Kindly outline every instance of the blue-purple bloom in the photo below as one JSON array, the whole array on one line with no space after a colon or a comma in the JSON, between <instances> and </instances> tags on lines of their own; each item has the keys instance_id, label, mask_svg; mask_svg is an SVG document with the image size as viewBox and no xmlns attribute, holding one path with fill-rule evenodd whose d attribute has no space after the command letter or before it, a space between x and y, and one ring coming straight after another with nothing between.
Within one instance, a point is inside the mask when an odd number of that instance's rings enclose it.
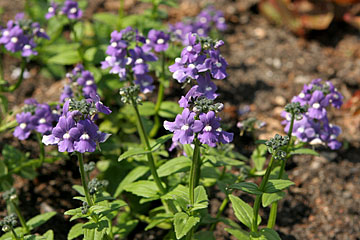
<instances>
[{"instance_id":1,"label":"blue-purple bloom","mask_svg":"<svg viewBox=\"0 0 360 240\"><path fill-rule=\"evenodd\" d=\"M176 118L174 122L165 121L164 124L165 129L174 132L173 139L172 137L173 142L179 142L182 144L190 144L193 142L195 134L196 133L201 131L203 127L203 123L199 120L195 120L195 117L196 113L192 112L187 108L185 108L182 113L180 116L180 114L176 116Z\"/></svg>"},{"instance_id":2,"label":"blue-purple bloom","mask_svg":"<svg viewBox=\"0 0 360 240\"><path fill-rule=\"evenodd\" d=\"M341 131L340 127L329 123L326 109L331 105L336 108L339 108L342 104L343 97L337 90L329 80L323 84L321 83L321 79L315 79L309 85L304 85L303 89L299 95L293 97L292 102L299 102L301 106L308 106L308 111L302 115L302 118L294 121L293 133L300 141L312 144L325 144L332 149L337 149L341 147L341 143L336 140ZM284 111L281 115L286 119L282 122L285 126L285 131L288 132L290 127L291 114Z\"/></svg>"},{"instance_id":3,"label":"blue-purple bloom","mask_svg":"<svg viewBox=\"0 0 360 240\"><path fill-rule=\"evenodd\" d=\"M102 63L102 69L111 68L109 73L118 74L120 80L126 80L128 76L132 76L134 83L140 86L140 90L144 93L150 92L154 89L153 80L149 72L148 62L156 61L157 58L150 50L153 46L159 50L165 48L165 41L162 45L157 42L162 36L167 42L167 38L161 34L163 32L153 32L154 37L158 36L159 39L152 38L157 43L151 47L149 44L142 45L147 41L137 31L130 27L128 27L119 32L114 30L111 34L111 40L106 52L108 55ZM133 47L132 43L136 45Z\"/></svg>"},{"instance_id":4,"label":"blue-purple bloom","mask_svg":"<svg viewBox=\"0 0 360 240\"><path fill-rule=\"evenodd\" d=\"M18 124L14 131L14 136L21 140L27 139L30 135L32 131L36 131L42 134L47 134L52 131L54 122L56 122L58 118L58 114L53 111L48 104L39 104L36 100L32 99L25 100L25 105L22 112L16 115L16 119Z\"/></svg>"},{"instance_id":5,"label":"blue-purple bloom","mask_svg":"<svg viewBox=\"0 0 360 240\"><path fill-rule=\"evenodd\" d=\"M39 23L31 21L24 19L24 14L22 13L16 16L14 21L12 20L8 21L6 28L0 28L0 45L4 45L7 50L14 53L20 51L23 57L28 57L32 55L38 55L34 48L36 47L35 38L42 38L49 39L48 35L45 33L44 29L41 28Z\"/></svg>"},{"instance_id":6,"label":"blue-purple bloom","mask_svg":"<svg viewBox=\"0 0 360 240\"><path fill-rule=\"evenodd\" d=\"M51 3L47 13L45 16L46 19L49 19L57 15L58 14L62 15L66 15L68 19L80 19L82 16L82 11L79 7L77 2L73 0L66 0L61 6L60 4L53 2Z\"/></svg>"},{"instance_id":7,"label":"blue-purple bloom","mask_svg":"<svg viewBox=\"0 0 360 240\"><path fill-rule=\"evenodd\" d=\"M154 49L155 52L162 52L167 50L169 46L170 35L165 33L166 32L155 30L156 29L151 29L148 34L148 36L146 40L146 44L143 47L144 50L147 51Z\"/></svg>"},{"instance_id":8,"label":"blue-purple bloom","mask_svg":"<svg viewBox=\"0 0 360 240\"><path fill-rule=\"evenodd\" d=\"M189 45L189 42L187 36L190 33L195 33L202 37L207 37L212 29L216 29L219 31L225 31L227 27L224 16L223 12L215 9L212 5L203 10L193 19L182 22L179 22L169 26L169 31L174 33L176 38L182 41L183 45Z\"/></svg>"}]
</instances>

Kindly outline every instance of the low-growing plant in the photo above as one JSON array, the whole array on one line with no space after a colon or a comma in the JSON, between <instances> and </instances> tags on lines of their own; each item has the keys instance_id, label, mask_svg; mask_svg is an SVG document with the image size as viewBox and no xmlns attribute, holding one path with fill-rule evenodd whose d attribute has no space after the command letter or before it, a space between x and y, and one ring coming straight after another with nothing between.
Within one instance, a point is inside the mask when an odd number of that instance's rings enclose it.
<instances>
[{"instance_id":1,"label":"low-growing plant","mask_svg":"<svg viewBox=\"0 0 360 240\"><path fill-rule=\"evenodd\" d=\"M141 15L124 16L122 0L118 16L107 13L94 14L94 22L82 20L81 1L66 0L51 3L43 17L49 20L49 28L55 24L59 24L50 36L49 43L36 49L30 36L47 37L35 22L31 24L33 30L24 29L23 20L9 21L7 28L1 29L0 44L9 51L20 52L25 57L39 53L35 61L43 62L42 67L53 70L67 78L58 102L46 104L32 99L26 100L21 112L16 112L16 121L7 119L14 114L8 111L6 97L2 94L2 110L4 126L1 131L14 128L13 135L21 141L30 140L35 135L39 146L39 158L33 159L8 145L3 147L0 162L1 189L10 214L0 222L4 234L0 239L56 239L51 229L42 236L30 234L56 213L50 212L35 217L26 222L20 211L18 199L12 186L12 174L33 179L36 175L36 167L45 167L60 158L69 161L77 159L82 184L72 186L78 194L74 199L80 201L77 208L68 210L63 214L71 216L70 221L77 221L68 234L68 239L129 239L141 226L139 222L146 223L145 231L155 228L162 229L162 239L215 239L213 232L219 222L226 224L225 230L238 239L281 239L275 229L278 203L285 195L285 190L294 184L286 175L286 163L294 155L306 154L317 155L314 146L321 144L333 149L340 149L341 145L337 138L341 131L339 127L329 123L326 107L330 106L341 107L343 97L329 81L323 84L319 78L304 86L302 92L288 104L282 114L287 135L283 136L277 134L270 140L259 140L252 134L254 150L248 157L240 153L243 146L238 146L230 127L221 120L224 104L218 101L218 88L214 80L226 81L228 64L220 51L225 42L219 38L218 32L226 29L224 14L212 7L205 8L197 17L168 26L163 25L159 20L165 16L158 6L169 2L165 1L152 1L152 8ZM188 92L177 102L166 101L165 91L175 84L173 78ZM266 124L253 117L238 124L241 132L253 132ZM213 191L222 191L226 196L213 216L209 211ZM267 227L261 226L260 206L265 207L271 206ZM229 202L242 226L223 215ZM14 90L21 85L25 65L15 86L3 83L0 91ZM252 206L238 196L239 190L255 197ZM75 64L74 68L65 75L64 66ZM70 32L71 37L64 38L64 31ZM95 168L99 169L97 177L93 172ZM14 41L14 37L28 40ZM22 227L16 227L18 218ZM55 145L57 149L49 147L43 145ZM34 14L27 5L28 12ZM309 143L313 148L306 148Z\"/></svg>"}]
</instances>

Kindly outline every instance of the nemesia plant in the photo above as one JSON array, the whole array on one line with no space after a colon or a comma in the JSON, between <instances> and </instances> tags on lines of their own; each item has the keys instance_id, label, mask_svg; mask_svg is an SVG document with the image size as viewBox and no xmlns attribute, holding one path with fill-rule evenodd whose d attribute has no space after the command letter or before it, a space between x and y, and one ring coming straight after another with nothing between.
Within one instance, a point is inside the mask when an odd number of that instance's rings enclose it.
<instances>
[{"instance_id":1,"label":"nemesia plant","mask_svg":"<svg viewBox=\"0 0 360 240\"><path fill-rule=\"evenodd\" d=\"M329 122L328 107L341 108L343 97L330 81L323 83L319 78L305 85L300 94L294 97L281 114L286 135L277 134L269 140L258 140L254 132L267 124L255 118L248 118L237 124L242 136L245 131L252 134L248 149L255 149L246 156L241 154L243 146L235 145L233 129L238 129L222 120L224 104L218 101L221 92L215 83L228 80L227 63L220 51L225 42L215 37L217 31L226 31L225 14L210 6L200 12L196 17L168 26L160 24L157 20L165 17L158 5L171 5L174 1L152 1L151 14L145 13L135 21L124 16L123 1L120 1L119 16L107 13L96 13L91 21L81 21L84 1L65 0L51 2L45 16L49 24L48 31L52 38L43 49L36 45L37 38L49 38L38 23L19 15L4 28L0 28L0 43L6 51L22 55L23 61L20 79L15 85L8 87L0 80L0 91L14 91L22 81L26 61L36 55L49 73L56 72L65 82L58 101L50 104L40 103L33 99L27 99L23 108L4 129L13 129L13 136L22 141L31 141L31 134L35 133L39 142L40 150L39 159L34 159L10 146L3 146L0 158L0 189L9 214L0 223L2 231L6 232L0 239L57 239L51 229L40 237L34 233L37 227L54 216L55 212L44 213L26 221L21 211L21 206L13 184L13 173L33 180L37 175L36 169L38 160L45 168L57 159L73 160L76 154L79 165L81 184L72 186L78 194L74 199L80 201L76 209L69 209L63 214L71 216L70 221L76 221L68 234L68 239L130 239L146 225L144 232L155 228L162 229L155 238L174 239L215 239L214 231L220 221L227 226L223 229L238 239L250 240L257 239L279 240L280 236L275 230L278 203L285 195L285 190L294 184L286 175L286 163L294 154L319 155L314 149L320 144L335 150L342 146L338 139L341 128ZM165 89L178 83L187 92L175 102L166 100ZM210 212L211 196L214 191L223 193L224 197L218 208ZM271 207L266 227L261 224L260 207ZM241 225L223 215L230 202L236 216ZM239 197L239 191L253 195L253 204L249 204ZM250 111L248 106L241 110L241 116ZM44 144L56 146L47 148L46 162ZM0 95L1 102L7 102L6 96ZM44 10L39 18L44 18ZM116 90L120 96L114 97Z\"/></svg>"}]
</instances>

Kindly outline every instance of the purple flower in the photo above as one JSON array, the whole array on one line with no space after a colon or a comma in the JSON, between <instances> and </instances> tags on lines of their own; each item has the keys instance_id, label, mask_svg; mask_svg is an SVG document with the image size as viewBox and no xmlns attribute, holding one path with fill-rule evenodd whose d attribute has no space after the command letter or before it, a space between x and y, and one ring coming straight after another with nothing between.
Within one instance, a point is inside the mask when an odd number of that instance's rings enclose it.
<instances>
[{"instance_id":1,"label":"purple flower","mask_svg":"<svg viewBox=\"0 0 360 240\"><path fill-rule=\"evenodd\" d=\"M136 78L134 82L136 84L140 86L140 91L146 94L153 91L155 87L153 84L153 79L150 75L146 74L139 74L141 75L136 74L135 77Z\"/></svg>"},{"instance_id":2,"label":"purple flower","mask_svg":"<svg viewBox=\"0 0 360 240\"><path fill-rule=\"evenodd\" d=\"M85 98L89 98L91 94L96 94L97 88L97 87L94 81L94 78L91 72L86 70L85 70L83 71L82 71L80 76L79 76L76 81L81 87L82 85L82 90L85 97Z\"/></svg>"},{"instance_id":3,"label":"purple flower","mask_svg":"<svg viewBox=\"0 0 360 240\"><path fill-rule=\"evenodd\" d=\"M73 97L73 93L70 85L66 84L68 85L65 85L62 94L61 92L60 101L62 103L69 99Z\"/></svg>"},{"instance_id":4,"label":"purple flower","mask_svg":"<svg viewBox=\"0 0 360 240\"><path fill-rule=\"evenodd\" d=\"M199 118L203 125L203 129L202 130L198 135L198 137L201 143L206 144L207 144L212 147L215 147L217 142L218 142L218 134L217 129L220 128L220 119L216 117L214 112L213 111L209 111L209 112L205 114L205 113L200 114Z\"/></svg>"},{"instance_id":5,"label":"purple flower","mask_svg":"<svg viewBox=\"0 0 360 240\"><path fill-rule=\"evenodd\" d=\"M145 47L145 49L150 50L152 47L155 51L156 52L160 52L165 51L167 50L169 45L168 43L170 39L170 36L167 34L161 31L158 31L153 29L151 30L150 30L148 34L148 38L146 41L146 43L143 48Z\"/></svg>"},{"instance_id":6,"label":"purple flower","mask_svg":"<svg viewBox=\"0 0 360 240\"><path fill-rule=\"evenodd\" d=\"M336 140L341 131L339 127L329 123L326 109L330 104L338 109L341 106L343 97L336 89L331 82L321 83L321 79L315 79L309 84L305 84L303 89L298 96L293 97L292 102L298 102L303 106L308 105L308 112L302 115L302 118L294 121L293 133L300 141L309 143L313 145L320 144L325 144L332 149L337 149L341 147L341 143ZM288 132L290 127L291 115L290 113L283 112L281 115L286 119L281 123L285 125L285 131Z\"/></svg>"},{"instance_id":7,"label":"purple flower","mask_svg":"<svg viewBox=\"0 0 360 240\"><path fill-rule=\"evenodd\" d=\"M182 144L189 144L193 142L194 138L194 134L201 131L203 127L203 125L201 121L197 120L194 118L196 114L194 112L190 112L188 108L184 109L181 115L180 114L176 116L176 118L174 122L165 121L164 124L164 128L169 131L174 132L173 139L172 137L173 142L177 142L178 141Z\"/></svg>"},{"instance_id":8,"label":"purple flower","mask_svg":"<svg viewBox=\"0 0 360 240\"><path fill-rule=\"evenodd\" d=\"M48 11L46 15L45 16L46 19L49 19L55 16L57 11L59 7L59 5L54 2L51 2L50 7L49 6Z\"/></svg>"},{"instance_id":9,"label":"purple flower","mask_svg":"<svg viewBox=\"0 0 360 240\"><path fill-rule=\"evenodd\" d=\"M227 77L226 68L228 64L227 63L223 57L221 57L220 52L217 50L209 50L210 58L206 59L204 64L205 66L205 70L210 69L211 75L216 79L223 79Z\"/></svg>"},{"instance_id":10,"label":"purple flower","mask_svg":"<svg viewBox=\"0 0 360 240\"><path fill-rule=\"evenodd\" d=\"M99 138L98 133L98 127L89 119L84 119L86 120L81 120L77 123L76 132L76 136L75 138L76 140L74 144L75 148L75 151L77 151L81 153L88 152L94 152L96 149L96 142Z\"/></svg>"},{"instance_id":11,"label":"purple flower","mask_svg":"<svg viewBox=\"0 0 360 240\"><path fill-rule=\"evenodd\" d=\"M35 111L35 115L34 115L36 123L36 131L43 134L50 133L53 128L53 123L57 118L58 117L54 114L53 113L49 105L47 104L38 104L36 109Z\"/></svg>"},{"instance_id":12,"label":"purple flower","mask_svg":"<svg viewBox=\"0 0 360 240\"><path fill-rule=\"evenodd\" d=\"M54 143L58 144L58 148L59 152L73 152L74 150L74 142L79 136L79 130L74 126L76 126L76 122L74 120L71 115L67 116L60 116L59 121L56 126L52 131L52 134L56 140L52 143ZM43 141L44 144L49 144L49 142L44 142L44 138Z\"/></svg>"},{"instance_id":13,"label":"purple flower","mask_svg":"<svg viewBox=\"0 0 360 240\"><path fill-rule=\"evenodd\" d=\"M70 19L78 19L82 17L82 11L80 10L77 2L72 0L66 0L61 10L61 13L65 15Z\"/></svg>"},{"instance_id":14,"label":"purple flower","mask_svg":"<svg viewBox=\"0 0 360 240\"><path fill-rule=\"evenodd\" d=\"M109 107L106 106L100 101L100 97L96 94L93 93L90 95L92 100L95 104L96 108L98 111L99 112L103 113L108 115L109 114L112 112L109 108Z\"/></svg>"},{"instance_id":15,"label":"purple flower","mask_svg":"<svg viewBox=\"0 0 360 240\"><path fill-rule=\"evenodd\" d=\"M25 140L26 139L30 136L31 132L35 127L32 122L31 119L32 114L29 112L23 112L21 113L16 115L16 119L18 124L19 124L16 128L15 127L14 136L21 140Z\"/></svg>"}]
</instances>

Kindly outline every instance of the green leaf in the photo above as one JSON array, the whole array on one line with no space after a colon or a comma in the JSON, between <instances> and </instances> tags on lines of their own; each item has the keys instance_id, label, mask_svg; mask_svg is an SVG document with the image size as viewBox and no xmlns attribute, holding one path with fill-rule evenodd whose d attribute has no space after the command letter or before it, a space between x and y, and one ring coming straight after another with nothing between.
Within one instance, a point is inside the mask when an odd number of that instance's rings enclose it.
<instances>
[{"instance_id":1,"label":"green leaf","mask_svg":"<svg viewBox=\"0 0 360 240\"><path fill-rule=\"evenodd\" d=\"M163 101L161 104L159 112L159 116L160 116L164 118L170 119L175 118L177 114L181 113L183 109L178 105L178 103L170 101Z\"/></svg>"},{"instance_id":2,"label":"green leaf","mask_svg":"<svg viewBox=\"0 0 360 240\"><path fill-rule=\"evenodd\" d=\"M118 20L119 20L117 15L111 13L101 12L102 13L97 13L93 15L93 19L106 24L115 28L117 27Z\"/></svg>"},{"instance_id":3,"label":"green leaf","mask_svg":"<svg viewBox=\"0 0 360 240\"><path fill-rule=\"evenodd\" d=\"M281 239L276 231L272 229L267 228L263 228L265 229L261 229L258 233L251 233L250 238L250 240L281 240Z\"/></svg>"},{"instance_id":4,"label":"green leaf","mask_svg":"<svg viewBox=\"0 0 360 240\"><path fill-rule=\"evenodd\" d=\"M129 150L128 150L119 156L118 160L119 162L130 157L136 156L139 155L143 155L151 152L152 151L145 150L142 148L134 148Z\"/></svg>"},{"instance_id":5,"label":"green leaf","mask_svg":"<svg viewBox=\"0 0 360 240\"><path fill-rule=\"evenodd\" d=\"M151 220L145 229L145 231L147 231L160 224L164 222L168 221L173 218L173 214L169 213L160 213L155 216L151 218Z\"/></svg>"},{"instance_id":6,"label":"green leaf","mask_svg":"<svg viewBox=\"0 0 360 240\"><path fill-rule=\"evenodd\" d=\"M205 188L202 186L197 186L194 190L194 205L191 211L194 211L200 209L207 208L208 206L208 197Z\"/></svg>"},{"instance_id":7,"label":"green leaf","mask_svg":"<svg viewBox=\"0 0 360 240\"><path fill-rule=\"evenodd\" d=\"M64 52L66 52L70 50L75 51L80 47L80 44L78 43L63 43L59 44L53 44L46 46L42 49L44 51L51 54L58 54Z\"/></svg>"},{"instance_id":8,"label":"green leaf","mask_svg":"<svg viewBox=\"0 0 360 240\"><path fill-rule=\"evenodd\" d=\"M159 177L163 177L171 175L171 174L179 172L188 170L189 169L191 165L191 161L188 157L182 156L175 158L170 160L166 162L158 168L157 172L159 176ZM149 177L152 178L152 177L153 176Z\"/></svg>"},{"instance_id":9,"label":"green leaf","mask_svg":"<svg viewBox=\"0 0 360 240\"><path fill-rule=\"evenodd\" d=\"M282 191L278 191L280 192L272 193L264 193L262 196L262 206L265 207L269 206L271 204L276 201L278 201L284 197L285 195L286 194Z\"/></svg>"},{"instance_id":10,"label":"green leaf","mask_svg":"<svg viewBox=\"0 0 360 240\"><path fill-rule=\"evenodd\" d=\"M235 237L237 238L235 239L244 240L249 240L250 238L249 233L241 229L237 229L225 228L224 230L226 231Z\"/></svg>"},{"instance_id":11,"label":"green leaf","mask_svg":"<svg viewBox=\"0 0 360 240\"><path fill-rule=\"evenodd\" d=\"M282 190L294 184L295 183L289 180L277 179L270 179L266 185L264 191L266 193L274 193Z\"/></svg>"},{"instance_id":12,"label":"green leaf","mask_svg":"<svg viewBox=\"0 0 360 240\"><path fill-rule=\"evenodd\" d=\"M229 188L241 190L247 193L258 195L260 195L264 192L261 192L258 188L258 187L255 183L249 182L243 182L239 183L236 183L229 186Z\"/></svg>"},{"instance_id":13,"label":"green leaf","mask_svg":"<svg viewBox=\"0 0 360 240\"><path fill-rule=\"evenodd\" d=\"M174 217L174 226L177 240L185 236L191 229L193 227L200 221L200 218L192 216L189 217L186 213L182 212L178 213L176 213Z\"/></svg>"},{"instance_id":14,"label":"green leaf","mask_svg":"<svg viewBox=\"0 0 360 240\"><path fill-rule=\"evenodd\" d=\"M214 235L213 231L200 231L196 233L194 239L197 240L216 240L214 236Z\"/></svg>"},{"instance_id":15,"label":"green leaf","mask_svg":"<svg viewBox=\"0 0 360 240\"><path fill-rule=\"evenodd\" d=\"M54 234L53 230L49 230L43 234L43 238L44 236L46 240L54 240Z\"/></svg>"},{"instance_id":16,"label":"green leaf","mask_svg":"<svg viewBox=\"0 0 360 240\"><path fill-rule=\"evenodd\" d=\"M4 160L0 159L0 177L5 176L8 174L8 169L4 162Z\"/></svg>"},{"instance_id":17,"label":"green leaf","mask_svg":"<svg viewBox=\"0 0 360 240\"><path fill-rule=\"evenodd\" d=\"M155 182L151 181L143 180L142 180L135 182L131 183L124 187L124 191L125 190L139 196L147 198L157 198L159 197L158 192L158 188Z\"/></svg>"},{"instance_id":18,"label":"green leaf","mask_svg":"<svg viewBox=\"0 0 360 240\"><path fill-rule=\"evenodd\" d=\"M63 65L71 65L77 63L81 61L81 59L78 52L73 50L71 51L66 51L58 54L48 59L48 63L53 63Z\"/></svg>"},{"instance_id":19,"label":"green leaf","mask_svg":"<svg viewBox=\"0 0 360 240\"><path fill-rule=\"evenodd\" d=\"M264 165L266 161L266 159L267 147L263 144L259 145L258 145L253 152L251 158L254 164L257 171L261 171L262 170Z\"/></svg>"},{"instance_id":20,"label":"green leaf","mask_svg":"<svg viewBox=\"0 0 360 240\"><path fill-rule=\"evenodd\" d=\"M141 177L150 170L149 169L147 166L138 166L127 174L126 176L121 182L118 186L115 192L114 196L115 198L119 196L122 192L124 189L124 187L140 178Z\"/></svg>"},{"instance_id":21,"label":"green leaf","mask_svg":"<svg viewBox=\"0 0 360 240\"><path fill-rule=\"evenodd\" d=\"M168 134L166 135L165 135L155 140L155 144L151 147L151 151L155 151L160 148L160 146L164 144L166 142L172 138L173 134Z\"/></svg>"},{"instance_id":22,"label":"green leaf","mask_svg":"<svg viewBox=\"0 0 360 240\"><path fill-rule=\"evenodd\" d=\"M27 221L26 224L30 227L28 228L33 229L40 226L45 223L54 216L56 215L56 212L49 212L39 215L36 216Z\"/></svg>"},{"instance_id":23,"label":"green leaf","mask_svg":"<svg viewBox=\"0 0 360 240\"><path fill-rule=\"evenodd\" d=\"M230 200L232 204L233 210L234 208L235 215L240 221L241 222L249 228L251 228L253 217L253 211L252 207L239 198L232 195L229 195ZM260 224L261 220L260 214L258 217L258 225Z\"/></svg>"},{"instance_id":24,"label":"green leaf","mask_svg":"<svg viewBox=\"0 0 360 240\"><path fill-rule=\"evenodd\" d=\"M147 101L146 102L142 102L141 105L138 105L138 110L139 108L140 115L145 116L151 116L155 114L155 104L153 102Z\"/></svg>"},{"instance_id":25,"label":"green leaf","mask_svg":"<svg viewBox=\"0 0 360 240\"><path fill-rule=\"evenodd\" d=\"M318 154L315 150L306 148L299 148L301 149L296 149L291 151L290 154L291 155L302 154L306 155L310 155L319 156L319 152Z\"/></svg>"},{"instance_id":26,"label":"green leaf","mask_svg":"<svg viewBox=\"0 0 360 240\"><path fill-rule=\"evenodd\" d=\"M72 188L80 194L80 195L85 196L84 189L81 185L73 185Z\"/></svg>"},{"instance_id":27,"label":"green leaf","mask_svg":"<svg viewBox=\"0 0 360 240\"><path fill-rule=\"evenodd\" d=\"M83 223L78 223L72 227L69 232L68 235L67 239L70 240L74 239L82 235L83 235L83 228L82 230Z\"/></svg>"}]
</instances>

